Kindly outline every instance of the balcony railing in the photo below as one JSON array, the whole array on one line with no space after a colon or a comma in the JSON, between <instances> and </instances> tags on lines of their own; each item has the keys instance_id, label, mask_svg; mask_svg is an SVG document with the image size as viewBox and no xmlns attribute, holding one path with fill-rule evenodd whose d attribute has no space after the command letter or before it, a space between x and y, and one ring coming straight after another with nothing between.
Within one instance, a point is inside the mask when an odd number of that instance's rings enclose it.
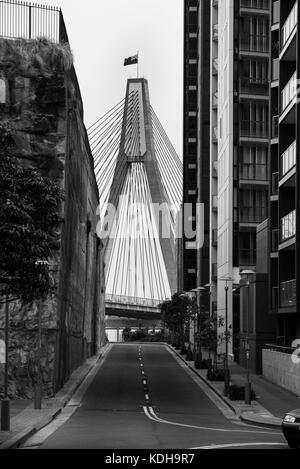
<instances>
[{"instance_id":1,"label":"balcony railing","mask_svg":"<svg viewBox=\"0 0 300 469\"><path fill-rule=\"evenodd\" d=\"M279 231L278 229L274 229L272 230L271 247L271 252L276 252L278 251L279 239Z\"/></svg>"},{"instance_id":2,"label":"balcony railing","mask_svg":"<svg viewBox=\"0 0 300 469\"><path fill-rule=\"evenodd\" d=\"M260 223L266 219L267 217L267 207L246 207L244 206L240 208L240 222L243 223Z\"/></svg>"},{"instance_id":3,"label":"balcony railing","mask_svg":"<svg viewBox=\"0 0 300 469\"><path fill-rule=\"evenodd\" d=\"M279 23L280 19L280 5L279 0L273 3L273 11L272 24L276 24Z\"/></svg>"},{"instance_id":4,"label":"balcony railing","mask_svg":"<svg viewBox=\"0 0 300 469\"><path fill-rule=\"evenodd\" d=\"M212 138L213 143L217 143L218 141L218 127L213 127Z\"/></svg>"},{"instance_id":5,"label":"balcony railing","mask_svg":"<svg viewBox=\"0 0 300 469\"><path fill-rule=\"evenodd\" d=\"M280 116L276 115L272 117L272 139L274 138L278 138L279 122L279 117Z\"/></svg>"},{"instance_id":6,"label":"balcony railing","mask_svg":"<svg viewBox=\"0 0 300 469\"><path fill-rule=\"evenodd\" d=\"M295 167L296 161L296 139L281 156L281 176L283 176L289 172L291 168Z\"/></svg>"},{"instance_id":7,"label":"balcony railing","mask_svg":"<svg viewBox=\"0 0 300 469\"><path fill-rule=\"evenodd\" d=\"M217 211L218 209L218 197L216 196L212 196L212 207L213 211Z\"/></svg>"},{"instance_id":8,"label":"balcony railing","mask_svg":"<svg viewBox=\"0 0 300 469\"><path fill-rule=\"evenodd\" d=\"M212 106L215 110L217 108L218 104L218 92L215 92L212 97Z\"/></svg>"},{"instance_id":9,"label":"balcony railing","mask_svg":"<svg viewBox=\"0 0 300 469\"><path fill-rule=\"evenodd\" d=\"M264 164L243 164L241 165L240 166L240 179L249 180L263 181L267 181L268 179L268 165Z\"/></svg>"},{"instance_id":10,"label":"balcony railing","mask_svg":"<svg viewBox=\"0 0 300 469\"><path fill-rule=\"evenodd\" d=\"M268 123L263 121L241 121L240 126L240 136L242 137L246 137L251 138L249 137L258 138L268 138Z\"/></svg>"},{"instance_id":11,"label":"balcony railing","mask_svg":"<svg viewBox=\"0 0 300 469\"><path fill-rule=\"evenodd\" d=\"M271 195L276 195L278 194L279 186L279 174L278 172L274 172L273 174L272 172L271 189Z\"/></svg>"},{"instance_id":12,"label":"balcony railing","mask_svg":"<svg viewBox=\"0 0 300 469\"><path fill-rule=\"evenodd\" d=\"M247 248L245 249L241 248L239 252L239 261L240 265L245 266L255 266L256 264L256 250Z\"/></svg>"},{"instance_id":13,"label":"balcony railing","mask_svg":"<svg viewBox=\"0 0 300 469\"><path fill-rule=\"evenodd\" d=\"M289 281L281 283L280 284L280 306L282 307L295 306L296 304L296 280L294 279Z\"/></svg>"},{"instance_id":14,"label":"balcony railing","mask_svg":"<svg viewBox=\"0 0 300 469\"><path fill-rule=\"evenodd\" d=\"M217 280L217 265L218 264L214 263L212 265L212 280L215 281Z\"/></svg>"},{"instance_id":15,"label":"balcony railing","mask_svg":"<svg viewBox=\"0 0 300 469\"><path fill-rule=\"evenodd\" d=\"M275 81L279 79L279 59L274 59L272 62L272 81Z\"/></svg>"},{"instance_id":16,"label":"balcony railing","mask_svg":"<svg viewBox=\"0 0 300 469\"><path fill-rule=\"evenodd\" d=\"M248 52L256 52L265 53L269 52L269 36L267 35L250 35L246 37L241 37L240 46L240 50Z\"/></svg>"},{"instance_id":17,"label":"balcony railing","mask_svg":"<svg viewBox=\"0 0 300 469\"><path fill-rule=\"evenodd\" d=\"M218 231L217 229L213 229L212 232L212 244L215 248L217 246L218 236Z\"/></svg>"},{"instance_id":18,"label":"balcony railing","mask_svg":"<svg viewBox=\"0 0 300 469\"><path fill-rule=\"evenodd\" d=\"M290 213L281 219L281 241L284 241L289 239L294 236L295 236L296 232L296 210L295 210Z\"/></svg>"},{"instance_id":19,"label":"balcony railing","mask_svg":"<svg viewBox=\"0 0 300 469\"><path fill-rule=\"evenodd\" d=\"M240 3L241 8L258 9L262 10L260 9L268 10L269 8L269 0L241 0Z\"/></svg>"},{"instance_id":20,"label":"balcony railing","mask_svg":"<svg viewBox=\"0 0 300 469\"><path fill-rule=\"evenodd\" d=\"M249 78L245 78L240 80L240 93L254 94L259 95L265 95L267 96L269 92L269 84L267 80L250 78L249 76Z\"/></svg>"},{"instance_id":21,"label":"balcony railing","mask_svg":"<svg viewBox=\"0 0 300 469\"><path fill-rule=\"evenodd\" d=\"M298 1L296 1L286 21L283 26L281 35L282 37L282 48L284 47L294 30L297 25L298 5Z\"/></svg>"},{"instance_id":22,"label":"balcony railing","mask_svg":"<svg viewBox=\"0 0 300 469\"><path fill-rule=\"evenodd\" d=\"M213 27L213 38L214 40L218 40L218 24L214 24Z\"/></svg>"},{"instance_id":23,"label":"balcony railing","mask_svg":"<svg viewBox=\"0 0 300 469\"><path fill-rule=\"evenodd\" d=\"M218 74L218 58L214 58L212 62L213 71L212 69L212 71L214 75Z\"/></svg>"},{"instance_id":24,"label":"balcony railing","mask_svg":"<svg viewBox=\"0 0 300 469\"><path fill-rule=\"evenodd\" d=\"M297 95L297 72L295 72L283 90L282 89L281 96L282 112L286 109L288 105L292 102Z\"/></svg>"}]
</instances>

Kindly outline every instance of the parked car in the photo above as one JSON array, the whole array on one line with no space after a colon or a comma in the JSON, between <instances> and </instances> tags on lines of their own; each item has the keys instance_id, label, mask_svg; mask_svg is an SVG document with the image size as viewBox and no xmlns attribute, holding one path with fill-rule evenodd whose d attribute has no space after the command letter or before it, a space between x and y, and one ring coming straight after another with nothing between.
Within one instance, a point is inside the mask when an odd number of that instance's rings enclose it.
<instances>
[{"instance_id":1,"label":"parked car","mask_svg":"<svg viewBox=\"0 0 300 469\"><path fill-rule=\"evenodd\" d=\"M295 449L300 447L300 409L296 409L287 413L284 418L282 422L282 430L285 437L290 448L295 448Z\"/></svg>"}]
</instances>

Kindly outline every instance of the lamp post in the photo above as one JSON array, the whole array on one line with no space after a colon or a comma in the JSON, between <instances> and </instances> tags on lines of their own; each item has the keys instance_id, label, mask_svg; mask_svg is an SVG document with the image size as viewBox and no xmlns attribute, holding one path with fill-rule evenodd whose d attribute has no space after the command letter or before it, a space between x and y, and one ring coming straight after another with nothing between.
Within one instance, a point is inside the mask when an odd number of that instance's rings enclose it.
<instances>
[{"instance_id":1,"label":"lamp post","mask_svg":"<svg viewBox=\"0 0 300 469\"><path fill-rule=\"evenodd\" d=\"M229 392L230 378L230 374L228 364L228 344L229 340L228 333L228 291L229 287L228 286L228 282L234 280L230 277L225 277L218 279L226 282L225 285L225 350L224 371L224 389L223 393L226 397L227 396Z\"/></svg>"},{"instance_id":2,"label":"lamp post","mask_svg":"<svg viewBox=\"0 0 300 469\"><path fill-rule=\"evenodd\" d=\"M249 333L249 309L250 287L250 281L249 277L255 273L253 270L244 270L240 272L240 275L246 275L247 279L247 317L246 340L245 346L246 352L246 372L245 395L245 404L251 405L251 393L250 370L250 356Z\"/></svg>"},{"instance_id":3,"label":"lamp post","mask_svg":"<svg viewBox=\"0 0 300 469\"><path fill-rule=\"evenodd\" d=\"M39 298L37 307L38 319L38 333L37 356L37 376L36 383L34 391L34 409L42 409L42 394L41 371L41 361L42 339L42 298ZM34 263L38 266L43 265L49 265L48 261L43 260L39 260ZM40 274L40 281L42 277L42 274Z\"/></svg>"}]
</instances>

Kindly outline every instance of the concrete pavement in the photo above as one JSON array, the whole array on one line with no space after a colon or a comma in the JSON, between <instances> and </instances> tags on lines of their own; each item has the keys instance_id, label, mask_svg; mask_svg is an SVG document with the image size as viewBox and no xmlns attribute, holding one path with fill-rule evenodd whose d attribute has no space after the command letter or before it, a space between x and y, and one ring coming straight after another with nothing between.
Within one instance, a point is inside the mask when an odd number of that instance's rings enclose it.
<instances>
[{"instance_id":1,"label":"concrete pavement","mask_svg":"<svg viewBox=\"0 0 300 469\"><path fill-rule=\"evenodd\" d=\"M98 355L87 359L85 363L73 372L69 379L61 390L56 394L54 398L43 399L42 409L33 409L33 402L27 401L11 401L11 430L8 432L0 431L0 449L11 449L16 448L31 435L38 431L47 425L58 416L69 401L77 389L84 380L88 374L105 355L109 349L110 345L106 344L102 349Z\"/></svg>"},{"instance_id":2,"label":"concrete pavement","mask_svg":"<svg viewBox=\"0 0 300 469\"><path fill-rule=\"evenodd\" d=\"M175 349L169 345L170 349L180 357L187 365L194 372L230 407L241 420L248 423L266 426L272 428L281 427L282 419L287 412L296 408L300 408L300 400L297 396L286 390L272 383L260 375L250 374L250 380L257 397L256 401L251 401L251 405L247 405L242 401L233 401L223 395L224 386L224 382L211 381L206 378L207 370L203 370L196 369L193 362L185 360L185 356L183 356ZM233 362L229 362L229 366L231 379L231 384L235 384L240 386L244 385L245 381L246 370Z\"/></svg>"}]
</instances>

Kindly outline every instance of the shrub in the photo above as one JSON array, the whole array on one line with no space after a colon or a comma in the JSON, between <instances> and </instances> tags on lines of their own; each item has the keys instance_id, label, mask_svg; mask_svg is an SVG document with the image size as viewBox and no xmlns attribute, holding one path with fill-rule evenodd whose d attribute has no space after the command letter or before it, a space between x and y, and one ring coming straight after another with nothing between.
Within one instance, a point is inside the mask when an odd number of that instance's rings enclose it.
<instances>
[{"instance_id":1,"label":"shrub","mask_svg":"<svg viewBox=\"0 0 300 469\"><path fill-rule=\"evenodd\" d=\"M211 381L224 381L224 370L222 369L216 369L214 370L210 368L207 373L207 379L209 379Z\"/></svg>"}]
</instances>

